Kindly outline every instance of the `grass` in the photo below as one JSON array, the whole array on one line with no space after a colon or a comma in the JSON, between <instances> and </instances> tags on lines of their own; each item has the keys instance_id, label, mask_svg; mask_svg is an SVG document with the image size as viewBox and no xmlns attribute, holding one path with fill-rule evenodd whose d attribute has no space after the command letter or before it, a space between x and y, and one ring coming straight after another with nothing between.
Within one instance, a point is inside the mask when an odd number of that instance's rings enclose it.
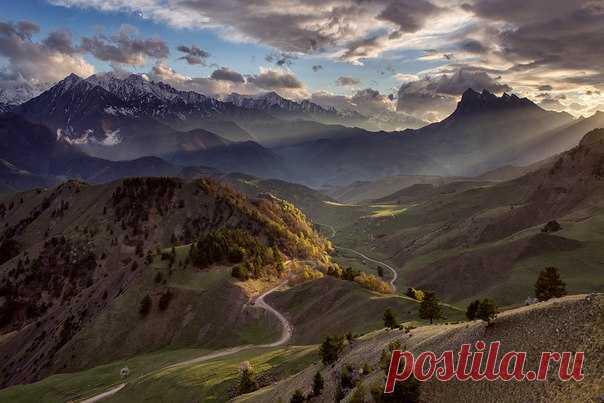
<instances>
[{"instance_id":1,"label":"grass","mask_svg":"<svg viewBox=\"0 0 604 403\"><path fill-rule=\"evenodd\" d=\"M237 384L241 362L249 361L257 374L268 373L278 379L287 377L298 372L318 359L316 346L304 346L302 347L276 348L267 349L259 348L247 350L214 360L193 364L179 368L161 370L142 380L129 385L106 401L110 402L127 403L135 401L175 402L190 402L194 401L213 402L223 402L232 398L231 393Z\"/></svg>"},{"instance_id":2,"label":"grass","mask_svg":"<svg viewBox=\"0 0 604 403\"><path fill-rule=\"evenodd\" d=\"M80 372L54 375L32 384L15 386L0 391L0 401L16 403L41 402L63 402L100 393L108 389L112 386L123 382L119 374L121 368L128 367L130 371L129 379L132 379L167 365L207 353L210 350L196 349L183 349L181 350L164 351L141 355L117 361Z\"/></svg>"},{"instance_id":3,"label":"grass","mask_svg":"<svg viewBox=\"0 0 604 403\"><path fill-rule=\"evenodd\" d=\"M318 343L326 336L335 334L344 335L349 332L356 334L363 334L374 330L383 328L383 314L386 308L391 308L395 313L399 322L418 321L418 314L419 302L400 295L382 295L369 291L350 281L338 280L328 276L322 279L309 282L302 284L285 291L275 293L268 297L268 302L279 310L286 312L294 327L294 332L292 342L299 344ZM463 319L464 313L445 305L444 310L447 320L456 320Z\"/></svg>"},{"instance_id":4,"label":"grass","mask_svg":"<svg viewBox=\"0 0 604 403\"><path fill-rule=\"evenodd\" d=\"M299 347L265 349L259 348L251 349L213 360L171 369L165 369L167 365L207 354L207 350L189 349L166 351L142 355L75 373L54 375L36 383L11 387L0 391L0 401L15 403L62 402L87 398L103 392L124 381L119 374L121 368L128 367L131 373L125 381L129 384L121 392L103 401L112 402L154 401L174 402L207 401L220 402L228 400L229 391L237 382L240 363L249 360L258 374L268 372L277 378L290 376L318 359L315 345Z\"/></svg>"},{"instance_id":5,"label":"grass","mask_svg":"<svg viewBox=\"0 0 604 403\"><path fill-rule=\"evenodd\" d=\"M374 205L370 206L373 210L367 217L372 218L376 218L393 217L403 213L407 211L407 207L400 208L400 205L393 205L387 204L389 205Z\"/></svg>"},{"instance_id":6,"label":"grass","mask_svg":"<svg viewBox=\"0 0 604 403\"><path fill-rule=\"evenodd\" d=\"M593 291L604 292L604 247L604 211L599 211L586 220L581 222L560 221L563 229L555 235L582 241L584 246L572 251L547 253L518 261L513 267L511 275L505 283L495 291L496 295L501 295L501 299L511 302L525 298L534 294L533 286L540 271L549 266L557 267L560 271L561 277L566 284L567 293L580 293Z\"/></svg>"}]
</instances>

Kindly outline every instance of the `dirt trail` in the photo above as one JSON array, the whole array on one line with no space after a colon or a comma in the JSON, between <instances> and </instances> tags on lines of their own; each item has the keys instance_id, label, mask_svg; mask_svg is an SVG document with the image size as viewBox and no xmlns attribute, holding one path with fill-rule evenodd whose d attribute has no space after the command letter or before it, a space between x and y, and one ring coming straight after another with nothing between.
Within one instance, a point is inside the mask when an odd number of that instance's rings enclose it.
<instances>
[{"instance_id":1,"label":"dirt trail","mask_svg":"<svg viewBox=\"0 0 604 403\"><path fill-rule=\"evenodd\" d=\"M253 307L266 310L276 316L282 326L282 333L280 338L276 342L259 345L244 345L218 351L205 355L173 364L140 376L130 382L140 381L154 373L161 371L179 368L190 365L230 355L246 350L254 348L269 348L284 345L291 339L293 332L293 327L283 314L265 302L264 298L283 286L288 282L284 281L256 298L255 303ZM92 403L100 401L115 394L125 387L128 383L122 383L104 392L84 400L79 401L79 403ZM291 261L286 262L291 264Z\"/></svg>"},{"instance_id":2,"label":"dirt trail","mask_svg":"<svg viewBox=\"0 0 604 403\"><path fill-rule=\"evenodd\" d=\"M396 293L396 287L395 283L398 277L397 271L391 266L381 261L371 258L356 250L349 248L337 246L334 246L334 248L353 253L363 258L364 259L380 265L387 269L391 272L393 277L389 282L393 289ZM331 230L332 234L329 238L335 238L336 231L334 227L330 225L324 224L318 224L318 225L326 227Z\"/></svg>"},{"instance_id":3,"label":"dirt trail","mask_svg":"<svg viewBox=\"0 0 604 403\"><path fill-rule=\"evenodd\" d=\"M396 287L395 283L397 279L398 275L395 269L389 265L383 262L369 257L360 252L357 251L353 249L341 247L336 247L336 249L338 249L350 252L355 254L367 260L380 265L386 268L391 271L393 276L391 280L389 282L392 287L393 287L393 291L396 292Z\"/></svg>"}]
</instances>

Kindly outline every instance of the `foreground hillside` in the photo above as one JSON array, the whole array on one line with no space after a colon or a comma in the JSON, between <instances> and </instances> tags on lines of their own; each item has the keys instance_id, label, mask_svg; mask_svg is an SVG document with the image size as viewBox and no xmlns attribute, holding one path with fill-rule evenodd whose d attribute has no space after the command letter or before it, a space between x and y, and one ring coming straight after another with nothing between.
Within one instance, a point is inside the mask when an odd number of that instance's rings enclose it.
<instances>
[{"instance_id":1,"label":"foreground hillside","mask_svg":"<svg viewBox=\"0 0 604 403\"><path fill-rule=\"evenodd\" d=\"M525 402L529 401L550 402L581 402L600 401L604 392L604 296L600 294L570 296L504 312L499 315L494 324L487 328L485 322L478 321L420 327L408 332L401 330L375 332L349 344L334 365L326 366L318 362L288 379L255 392L238 398L236 402L252 402L289 401L295 390L301 390L306 396L311 393L314 375L319 371L325 380L325 387L320 396L310 398L310 402L333 402L337 392L344 401L349 401L356 394L363 397L363 402L376 402L375 397L381 395L385 379L385 372L381 369L380 358L383 350L387 351L392 342L399 342L402 348L417 354L423 351L433 351L438 355L446 350L458 351L461 344L484 340L487 344L493 341L501 341L501 355L508 351L524 351L529 354L525 369L534 369L542 351L584 351L586 358L584 367L585 379L581 382L562 382L554 376L558 366L554 365L547 382L461 382L457 381L443 382L432 380L421 384L419 388L422 402L501 402ZM348 366L355 371L368 367L371 371L354 377L351 385L342 388L342 376Z\"/></svg>"},{"instance_id":2,"label":"foreground hillside","mask_svg":"<svg viewBox=\"0 0 604 403\"><path fill-rule=\"evenodd\" d=\"M202 346L210 348L267 342L277 337L280 331L273 318L261 311L243 309L249 297L231 274L241 279L274 281L285 274L288 259L307 259L328 262L329 243L316 234L302 213L290 204L272 196L250 199L214 181L200 180L188 183L173 178L132 178L104 185L92 185L72 180L49 190L36 190L0 197L0 345L2 385L33 381L52 373L81 369L130 355L170 347Z\"/></svg>"},{"instance_id":3,"label":"foreground hillside","mask_svg":"<svg viewBox=\"0 0 604 403\"><path fill-rule=\"evenodd\" d=\"M585 379L581 382L561 382L551 375L546 382L445 382L430 381L420 385L421 402L459 401L508 402L542 401L546 402L597 402L604 392L603 366L604 358L604 296L600 294L570 296L503 312L489 328L481 321L447 323L414 327L408 322L403 324L403 330L380 330L371 332L347 342L334 364L328 366L321 363L318 345L230 349L215 353L194 349L168 351L139 355L81 372L52 376L34 384L13 387L0 391L0 400L15 402L59 401L76 400L98 395L108 390L116 390L103 401L112 402L153 401L186 402L196 401L275 402L289 402L295 391L300 390L312 402L379 402L385 378L383 357L393 345L417 354L426 351L458 350L462 343L502 341L500 356L506 351L526 351L529 358L525 369L535 369L535 358L543 351L584 351L587 357L584 367ZM243 362L253 367L260 390L240 395L237 391ZM319 396L309 396L316 372L321 372L325 386ZM125 365L132 371L127 379L120 378L119 371ZM558 368L554 365L549 373L553 375ZM403 313L402 307L395 310L397 314Z\"/></svg>"}]
</instances>

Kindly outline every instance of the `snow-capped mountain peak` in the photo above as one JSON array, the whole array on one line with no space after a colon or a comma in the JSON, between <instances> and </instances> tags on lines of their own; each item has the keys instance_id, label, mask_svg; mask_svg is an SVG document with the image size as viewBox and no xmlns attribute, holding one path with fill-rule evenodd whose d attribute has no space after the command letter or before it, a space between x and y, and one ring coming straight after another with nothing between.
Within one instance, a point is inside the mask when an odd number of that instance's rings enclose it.
<instances>
[{"instance_id":1,"label":"snow-capped mountain peak","mask_svg":"<svg viewBox=\"0 0 604 403\"><path fill-rule=\"evenodd\" d=\"M313 113L324 114L337 113L333 108L326 109L308 100L304 100L299 102L287 99L272 91L266 93L254 95L244 95L233 93L225 97L224 101L246 109L269 111L274 111L301 113Z\"/></svg>"},{"instance_id":2,"label":"snow-capped mountain peak","mask_svg":"<svg viewBox=\"0 0 604 403\"><path fill-rule=\"evenodd\" d=\"M114 73L106 73L89 77L87 81L103 88L126 102L132 102L138 104L156 104L177 103L186 104L197 103L207 101L208 97L197 93L177 90L171 86L161 82L154 82L138 74L131 74L123 78Z\"/></svg>"}]
</instances>

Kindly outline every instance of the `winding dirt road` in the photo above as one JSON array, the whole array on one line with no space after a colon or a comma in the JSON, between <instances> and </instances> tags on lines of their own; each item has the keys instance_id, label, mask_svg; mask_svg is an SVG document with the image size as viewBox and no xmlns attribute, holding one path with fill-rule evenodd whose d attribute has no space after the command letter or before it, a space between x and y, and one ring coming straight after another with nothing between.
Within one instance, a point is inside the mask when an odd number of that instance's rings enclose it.
<instances>
[{"instance_id":1,"label":"winding dirt road","mask_svg":"<svg viewBox=\"0 0 604 403\"><path fill-rule=\"evenodd\" d=\"M337 246L334 246L335 249L346 251L353 253L367 260L377 264L387 269L391 272L393 277L389 282L393 289L396 293L396 287L395 283L398 277L397 271L391 266L384 262L371 258L356 250L349 248ZM335 237L336 231L334 227L330 225L326 224L318 224L319 226L323 226L329 228L333 234L329 238L331 239Z\"/></svg>"},{"instance_id":2,"label":"winding dirt road","mask_svg":"<svg viewBox=\"0 0 604 403\"><path fill-rule=\"evenodd\" d=\"M288 281L284 281L256 298L254 304L249 306L265 310L274 315L280 321L282 328L282 333L280 338L276 342L259 345L248 345L238 346L223 350L218 351L202 356L172 364L147 374L142 375L130 382L139 381L158 371L177 368L202 362L236 353L253 348L268 348L282 346L289 342L293 333L293 327L283 314L271 306L264 299L269 295L285 285ZM362 253L353 249L349 248L335 246L335 248L353 253L364 259L382 266L392 272L392 278L389 282L396 293L396 288L395 283L397 279L398 275L395 269L386 263L369 257ZM122 383L102 393L81 401L78 403L95 403L111 396L117 393L122 389L127 386L127 383ZM323 224L318 224L330 228L332 232L331 238L335 237L336 231L332 226ZM292 263L291 260L285 263Z\"/></svg>"},{"instance_id":3,"label":"winding dirt road","mask_svg":"<svg viewBox=\"0 0 604 403\"><path fill-rule=\"evenodd\" d=\"M396 287L395 283L398 277L398 275L395 269L389 265L383 262L369 257L360 252L353 249L342 247L336 247L335 248L353 253L363 258L364 259L372 262L382 266L392 272L392 278L389 282L393 289L396 293Z\"/></svg>"},{"instance_id":4,"label":"winding dirt road","mask_svg":"<svg viewBox=\"0 0 604 403\"><path fill-rule=\"evenodd\" d=\"M247 305L256 308L263 309L276 316L282 326L282 333L280 338L276 342L259 345L246 345L238 346L218 351L205 355L173 364L140 376L131 382L139 381L159 371L178 368L226 356L250 349L255 348L269 348L284 345L291 339L293 332L293 327L283 314L268 304L264 298L285 285L288 281L284 281L256 298L254 305ZM127 383L122 383L104 392L84 400L79 401L79 403L95 403L111 396L117 393L127 385Z\"/></svg>"},{"instance_id":5,"label":"winding dirt road","mask_svg":"<svg viewBox=\"0 0 604 403\"><path fill-rule=\"evenodd\" d=\"M263 294L256 299L255 306L265 310L271 313L276 316L281 323L282 327L282 334L279 340L269 344L262 345L259 347L275 347L279 346L284 345L291 339L293 332L293 327L283 314L278 311L264 301L264 298L284 285L288 282L286 281L268 291Z\"/></svg>"}]
</instances>

